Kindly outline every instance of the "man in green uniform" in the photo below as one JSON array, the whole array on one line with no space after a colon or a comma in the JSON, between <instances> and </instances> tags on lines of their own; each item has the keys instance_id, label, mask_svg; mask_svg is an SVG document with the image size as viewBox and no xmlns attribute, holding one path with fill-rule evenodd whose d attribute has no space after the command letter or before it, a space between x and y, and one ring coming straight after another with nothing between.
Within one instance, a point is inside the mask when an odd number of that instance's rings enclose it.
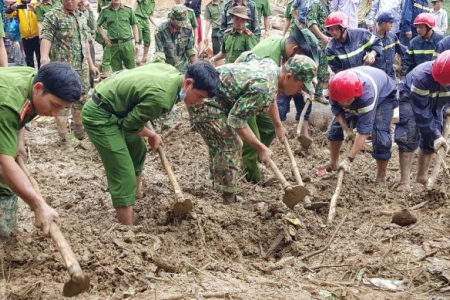
<instances>
[{"instance_id":1,"label":"man in green uniform","mask_svg":"<svg viewBox=\"0 0 450 300\"><path fill-rule=\"evenodd\" d=\"M254 47L251 52L262 58L271 58L278 66L282 66L289 58L296 54L303 54L311 57L315 57L304 36L300 30L296 30L295 34L286 38L274 35L263 40ZM254 116L248 119L248 124L250 128L263 144L269 147L275 136L274 127L267 113L262 115ZM244 142L242 153L242 160L244 172L246 172L246 179L251 182L256 183L260 182L263 178L259 167L257 151L249 144ZM245 60L246 54L245 52L237 61ZM302 134L306 130L302 130Z\"/></svg>"},{"instance_id":2,"label":"man in green uniform","mask_svg":"<svg viewBox=\"0 0 450 300\"><path fill-rule=\"evenodd\" d=\"M254 0L258 14L259 19L258 20L259 24L263 24L261 22L261 18L262 16L264 20L265 36L268 36L270 29L270 14L271 16L270 4L268 0Z\"/></svg>"},{"instance_id":3,"label":"man in green uniform","mask_svg":"<svg viewBox=\"0 0 450 300\"><path fill-rule=\"evenodd\" d=\"M39 35L41 35L42 27L42 23L44 19L45 14L53 8L61 6L61 2L58 0L43 0L37 5L36 10L36 14L38 23Z\"/></svg>"},{"instance_id":4,"label":"man in green uniform","mask_svg":"<svg viewBox=\"0 0 450 300\"><path fill-rule=\"evenodd\" d=\"M41 67L38 72L33 68L20 66L5 68L0 71L0 187L0 241L8 237L15 227L18 207L18 196L26 202L35 214L35 225L43 230L47 236L51 222L60 223L58 213L48 205L42 197L36 193L29 180L15 160L17 155L25 155L23 136L19 138L19 131L29 122L38 115L49 116L57 116L62 109L69 106L80 98L81 84L79 76L70 66L60 63L50 63Z\"/></svg>"},{"instance_id":5,"label":"man in green uniform","mask_svg":"<svg viewBox=\"0 0 450 300\"><path fill-rule=\"evenodd\" d=\"M318 81L315 92L315 96L316 100L320 102L324 102L323 88L324 84L327 85L329 76L328 69L328 63L327 58L325 54L325 49L330 38L326 35L327 31L324 26L326 17L330 14L330 6L327 0L315 0L312 5L308 7L306 15L306 25L317 38L320 42L320 46L322 50L322 54L320 58L318 69L318 73L317 77Z\"/></svg>"},{"instance_id":6,"label":"man in green uniform","mask_svg":"<svg viewBox=\"0 0 450 300\"><path fill-rule=\"evenodd\" d=\"M102 73L101 76L103 78L108 77L111 71L111 48L106 45L105 41L99 32L97 28L96 27L95 36L95 41L101 45L103 49L102 61L101 68ZM97 5L97 11L98 15L101 12L102 8L107 6L112 2L109 0L98 0ZM103 26L103 29L105 33L105 26Z\"/></svg>"},{"instance_id":7,"label":"man in green uniform","mask_svg":"<svg viewBox=\"0 0 450 300\"><path fill-rule=\"evenodd\" d=\"M92 7L89 1L87 0L80 0L79 4L78 2L78 7L79 11L83 14L87 21L87 25L89 29L89 35L88 40L89 46L89 50L92 62L95 64L95 52L94 43L95 31L97 27L95 18ZM94 85L94 77L91 73L89 77L90 81L90 87L92 88Z\"/></svg>"},{"instance_id":8,"label":"man in green uniform","mask_svg":"<svg viewBox=\"0 0 450 300\"><path fill-rule=\"evenodd\" d=\"M212 42L213 55L220 53L221 42L219 32L220 30L221 14L223 10L223 3L219 0L213 0L205 6L204 18L206 22L205 39L205 43L207 47L211 39ZM210 29L212 29L210 39L208 35L209 35Z\"/></svg>"},{"instance_id":9,"label":"man in green uniform","mask_svg":"<svg viewBox=\"0 0 450 300\"><path fill-rule=\"evenodd\" d=\"M260 25L258 19L258 14L255 2L251 0L229 0L224 6L222 16L221 24L221 28L219 33L222 38L225 31L233 26L231 16L228 12L232 7L240 5L246 6L248 9L248 17L250 18L247 23L247 28L251 30L254 35L259 39L261 34Z\"/></svg>"},{"instance_id":10,"label":"man in green uniform","mask_svg":"<svg viewBox=\"0 0 450 300\"><path fill-rule=\"evenodd\" d=\"M108 78L97 85L91 101L86 104L83 110L83 123L90 139L98 151L104 165L108 182L108 186L119 223L127 225L133 225L133 207L136 198L140 198L142 194L141 186L142 180L141 175L147 150L145 140L154 151L162 144L161 137L146 127L147 122L154 120L171 110L176 101L184 101L189 105L200 103L207 97L213 97L217 94L219 87L219 74L208 62L198 62L189 66L184 77L179 71L172 66L162 63L150 63L132 70L118 73Z\"/></svg>"},{"instance_id":11,"label":"man in green uniform","mask_svg":"<svg viewBox=\"0 0 450 300\"><path fill-rule=\"evenodd\" d=\"M175 0L175 4L178 5L180 5L186 8L187 10L187 16L192 29L192 31L194 38L194 45L196 50L198 50L198 29L197 29L199 25L197 21L196 16L194 10L186 6L184 0ZM167 17L170 18L170 15Z\"/></svg>"},{"instance_id":12,"label":"man in green uniform","mask_svg":"<svg viewBox=\"0 0 450 300\"><path fill-rule=\"evenodd\" d=\"M84 139L85 135L81 120L81 111L90 88L89 72L96 76L98 71L94 64L90 55L89 47L90 29L84 16L78 9L78 0L62 0L62 6L55 8L47 13L42 24L41 41L41 66L51 61L56 61L65 63L71 66L80 76L83 85L82 92L82 96L72 107L71 111L73 119L74 131L75 137L80 140ZM63 143L67 143L67 125L69 110L67 109L62 111L61 115L57 119L58 132Z\"/></svg>"},{"instance_id":13,"label":"man in green uniform","mask_svg":"<svg viewBox=\"0 0 450 300\"><path fill-rule=\"evenodd\" d=\"M266 162L271 156L271 151L252 131L248 125L248 119L253 116L267 113L274 125L276 135L281 141L287 133L280 120L275 99L279 90L288 95L293 95L299 93L305 88L312 89L312 81L316 74L316 64L308 57L301 55L294 55L281 68L269 58L260 60L254 59L247 62L224 65L217 68L220 73L221 84L219 93L215 98L205 100L202 106L187 106L194 129L201 134L209 149L210 169L213 181L213 185L216 190L221 192L225 203L236 201L237 186L239 175L239 162L241 158L241 138L257 151L260 161Z\"/></svg>"},{"instance_id":14,"label":"man in green uniform","mask_svg":"<svg viewBox=\"0 0 450 300\"><path fill-rule=\"evenodd\" d=\"M103 7L97 21L98 25L97 27L99 32L105 41L105 44L111 49L111 68L113 72L123 70L123 64L127 69L131 69L135 68L135 52L137 52L139 48L139 37L136 17L131 8L123 5L120 0L112 0L110 5ZM105 34L102 26L104 26L108 34Z\"/></svg>"},{"instance_id":15,"label":"man in green uniform","mask_svg":"<svg viewBox=\"0 0 450 300\"><path fill-rule=\"evenodd\" d=\"M144 46L142 60L139 57L139 51L136 52L135 60L138 65L147 63L148 54L151 41L151 37L149 21L150 13L152 13L152 5L151 0L137 0L137 4L136 8L134 12L137 20L137 24L139 35L139 42L138 40L139 46L142 42Z\"/></svg>"},{"instance_id":16,"label":"man in green uniform","mask_svg":"<svg viewBox=\"0 0 450 300\"><path fill-rule=\"evenodd\" d=\"M243 52L251 50L258 42L257 38L253 34L247 27L246 29L246 23L249 18L247 12L248 9L244 6L235 6L230 9L229 13L232 17L233 23L233 28L227 29L224 36L222 45L222 49L220 53L216 55L211 58L211 62L219 61L221 59L225 58L225 63L233 63Z\"/></svg>"},{"instance_id":17,"label":"man in green uniform","mask_svg":"<svg viewBox=\"0 0 450 300\"><path fill-rule=\"evenodd\" d=\"M0 17L0 67L7 67L8 65L8 60L7 53L4 42L5 34L3 26L3 22L1 16Z\"/></svg>"},{"instance_id":18,"label":"man in green uniform","mask_svg":"<svg viewBox=\"0 0 450 300\"><path fill-rule=\"evenodd\" d=\"M194 48L194 44L192 29L188 23L187 8L183 5L175 5L169 14L169 19L158 27L155 36L155 61L162 60L171 65L181 72L185 72L189 64L197 61L196 51Z\"/></svg>"}]
</instances>

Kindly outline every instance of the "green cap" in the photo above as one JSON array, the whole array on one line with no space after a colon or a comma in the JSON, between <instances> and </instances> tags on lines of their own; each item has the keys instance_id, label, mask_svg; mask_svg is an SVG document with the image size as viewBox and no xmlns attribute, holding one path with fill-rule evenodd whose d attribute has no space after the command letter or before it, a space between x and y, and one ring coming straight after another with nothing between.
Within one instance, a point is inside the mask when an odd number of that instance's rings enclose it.
<instances>
[{"instance_id":1,"label":"green cap","mask_svg":"<svg viewBox=\"0 0 450 300\"><path fill-rule=\"evenodd\" d=\"M168 16L174 20L180 27L188 27L190 26L188 22L188 10L184 5L178 4L180 5L175 5L170 12Z\"/></svg>"},{"instance_id":2,"label":"green cap","mask_svg":"<svg viewBox=\"0 0 450 300\"><path fill-rule=\"evenodd\" d=\"M284 68L291 73L298 79L302 81L305 87L309 93L314 93L314 87L313 82L317 81L316 77L317 73L317 64L310 58L304 55L299 55L297 54L287 60L288 61L284 64Z\"/></svg>"}]
</instances>

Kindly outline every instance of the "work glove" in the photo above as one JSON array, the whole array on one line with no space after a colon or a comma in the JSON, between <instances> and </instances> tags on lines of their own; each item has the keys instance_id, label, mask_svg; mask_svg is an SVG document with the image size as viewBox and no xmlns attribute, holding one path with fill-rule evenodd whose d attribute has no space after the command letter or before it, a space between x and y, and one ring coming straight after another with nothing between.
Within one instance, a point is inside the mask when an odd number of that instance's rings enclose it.
<instances>
[{"instance_id":1,"label":"work glove","mask_svg":"<svg viewBox=\"0 0 450 300\"><path fill-rule=\"evenodd\" d=\"M344 137L344 141L347 142L351 140L352 141L354 141L355 137L355 136L354 132L352 128L347 128L347 129L343 131Z\"/></svg>"},{"instance_id":2,"label":"work glove","mask_svg":"<svg viewBox=\"0 0 450 300\"><path fill-rule=\"evenodd\" d=\"M338 170L343 170L345 173L349 173L350 171L352 162L347 158L346 158L340 162L338 168Z\"/></svg>"},{"instance_id":3,"label":"work glove","mask_svg":"<svg viewBox=\"0 0 450 300\"><path fill-rule=\"evenodd\" d=\"M434 146L434 150L436 154L440 148L443 148L445 153L446 152L448 151L448 146L447 142L444 137L440 137L434 140L433 144Z\"/></svg>"}]
</instances>

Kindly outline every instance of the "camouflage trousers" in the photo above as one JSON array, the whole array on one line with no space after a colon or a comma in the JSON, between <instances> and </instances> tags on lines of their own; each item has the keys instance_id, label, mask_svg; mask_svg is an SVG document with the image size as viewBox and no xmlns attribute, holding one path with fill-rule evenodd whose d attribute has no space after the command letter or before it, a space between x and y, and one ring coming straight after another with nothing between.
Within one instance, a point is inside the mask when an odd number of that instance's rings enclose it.
<instances>
[{"instance_id":1,"label":"camouflage trousers","mask_svg":"<svg viewBox=\"0 0 450 300\"><path fill-rule=\"evenodd\" d=\"M80 100L77 101L73 103L72 108L75 110L79 110L81 111L84 105L88 99L88 94L90 90L90 79L89 68L87 67L88 68L84 68L81 70L77 70L82 82L82 92ZM60 116L69 116L70 114L70 108L66 108L62 110L61 109Z\"/></svg>"},{"instance_id":2,"label":"camouflage trousers","mask_svg":"<svg viewBox=\"0 0 450 300\"><path fill-rule=\"evenodd\" d=\"M11 233L15 230L16 226L17 215L18 207L18 198L16 194L11 196L0 196L0 242L1 242L7 239Z\"/></svg>"},{"instance_id":3,"label":"camouflage trousers","mask_svg":"<svg viewBox=\"0 0 450 300\"><path fill-rule=\"evenodd\" d=\"M212 177L214 189L220 192L236 193L237 189L239 174L242 146L239 138L235 130L227 124L227 114L222 108L212 105L205 104L201 106L187 106L190 117L190 120L194 130L200 134L208 147L209 153L209 167Z\"/></svg>"},{"instance_id":4,"label":"camouflage trousers","mask_svg":"<svg viewBox=\"0 0 450 300\"><path fill-rule=\"evenodd\" d=\"M322 52L319 59L319 63L318 67L317 76L318 83L316 86L315 91L315 95L319 96L323 95L323 84L328 82L329 77L327 56L325 54L326 45L321 44L321 50Z\"/></svg>"}]
</instances>

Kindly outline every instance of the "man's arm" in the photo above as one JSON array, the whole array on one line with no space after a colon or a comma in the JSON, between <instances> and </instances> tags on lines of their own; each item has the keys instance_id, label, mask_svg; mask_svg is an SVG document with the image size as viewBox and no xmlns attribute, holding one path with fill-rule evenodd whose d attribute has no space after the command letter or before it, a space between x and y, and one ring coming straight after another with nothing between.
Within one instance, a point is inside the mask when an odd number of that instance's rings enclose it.
<instances>
[{"instance_id":1,"label":"man's arm","mask_svg":"<svg viewBox=\"0 0 450 300\"><path fill-rule=\"evenodd\" d=\"M40 52L41 56L40 61L41 65L44 65L50 62L50 60L49 55L52 44L53 43L49 40L45 38L43 38L41 39L40 48Z\"/></svg>"},{"instance_id":2,"label":"man's arm","mask_svg":"<svg viewBox=\"0 0 450 300\"><path fill-rule=\"evenodd\" d=\"M5 47L3 38L0 38L0 67L8 67L8 61L6 49Z\"/></svg>"}]
</instances>

